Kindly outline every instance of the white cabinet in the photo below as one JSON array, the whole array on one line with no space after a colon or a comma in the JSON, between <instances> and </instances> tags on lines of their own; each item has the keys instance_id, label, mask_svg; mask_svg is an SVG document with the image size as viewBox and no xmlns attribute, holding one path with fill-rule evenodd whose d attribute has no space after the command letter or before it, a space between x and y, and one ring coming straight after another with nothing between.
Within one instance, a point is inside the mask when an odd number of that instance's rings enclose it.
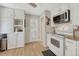
<instances>
[{"instance_id":1,"label":"white cabinet","mask_svg":"<svg viewBox=\"0 0 79 59\"><path fill-rule=\"evenodd\" d=\"M66 46L66 51L65 55L68 56L76 56L76 48L75 48L71 46Z\"/></svg>"},{"instance_id":2,"label":"white cabinet","mask_svg":"<svg viewBox=\"0 0 79 59\"><path fill-rule=\"evenodd\" d=\"M67 3L64 3L60 4L60 7L61 11L65 11L64 12L69 9L69 6L71 6Z\"/></svg>"},{"instance_id":3,"label":"white cabinet","mask_svg":"<svg viewBox=\"0 0 79 59\"><path fill-rule=\"evenodd\" d=\"M7 43L8 47L6 48L11 49L16 48L16 33L9 33L8 36L7 40L8 40L7 42L8 44Z\"/></svg>"},{"instance_id":4,"label":"white cabinet","mask_svg":"<svg viewBox=\"0 0 79 59\"><path fill-rule=\"evenodd\" d=\"M13 9L2 7L0 7L0 18L13 18L14 14L13 13Z\"/></svg>"},{"instance_id":5,"label":"white cabinet","mask_svg":"<svg viewBox=\"0 0 79 59\"><path fill-rule=\"evenodd\" d=\"M0 18L1 22L0 20L1 24L0 22L1 26L1 33L9 33L13 32L13 19L11 18Z\"/></svg>"},{"instance_id":6,"label":"white cabinet","mask_svg":"<svg viewBox=\"0 0 79 59\"><path fill-rule=\"evenodd\" d=\"M79 41L77 41L77 56L79 56Z\"/></svg>"},{"instance_id":7,"label":"white cabinet","mask_svg":"<svg viewBox=\"0 0 79 59\"><path fill-rule=\"evenodd\" d=\"M76 41L66 38L65 39L65 55L68 56L76 56Z\"/></svg>"},{"instance_id":8,"label":"white cabinet","mask_svg":"<svg viewBox=\"0 0 79 59\"><path fill-rule=\"evenodd\" d=\"M24 11L21 10L14 10L9 8L5 8L5 7L0 7L0 33L7 33L8 36L8 38L7 38L8 41L7 43L8 43L8 49L17 48L17 47L24 47ZM19 24L19 25L16 26L18 30L17 30L18 32L14 32L14 28L15 26L14 25L16 25L16 24L14 24L14 20L18 19L18 20L22 20L22 23ZM17 26L18 26L18 27ZM21 28L22 28L22 29Z\"/></svg>"},{"instance_id":9,"label":"white cabinet","mask_svg":"<svg viewBox=\"0 0 79 59\"><path fill-rule=\"evenodd\" d=\"M17 37L16 41L17 45L16 43L18 49L19 46L20 47L24 47L24 33L22 32L18 32L16 35Z\"/></svg>"},{"instance_id":10,"label":"white cabinet","mask_svg":"<svg viewBox=\"0 0 79 59\"><path fill-rule=\"evenodd\" d=\"M13 18L14 12L13 14L13 9L2 7L0 7L0 29L1 31L0 32L3 33L9 33L13 31Z\"/></svg>"},{"instance_id":11,"label":"white cabinet","mask_svg":"<svg viewBox=\"0 0 79 59\"><path fill-rule=\"evenodd\" d=\"M70 12L71 16L70 14L71 20L73 25L79 25L79 12L78 14L79 10L79 4L70 4Z\"/></svg>"},{"instance_id":12,"label":"white cabinet","mask_svg":"<svg viewBox=\"0 0 79 59\"><path fill-rule=\"evenodd\" d=\"M14 33L16 33L16 36L15 34L16 38L16 48L20 47L24 47L24 11L20 10L15 10L15 11L14 15L15 13L14 20Z\"/></svg>"},{"instance_id":13,"label":"white cabinet","mask_svg":"<svg viewBox=\"0 0 79 59\"><path fill-rule=\"evenodd\" d=\"M8 49L19 48L20 47L24 47L24 33L22 32L16 33L18 32L13 32L15 33L9 33L8 35L8 39L7 37L8 43L7 41L8 45Z\"/></svg>"},{"instance_id":14,"label":"white cabinet","mask_svg":"<svg viewBox=\"0 0 79 59\"><path fill-rule=\"evenodd\" d=\"M15 12L15 14L14 18L17 19L24 19L24 11L20 10L15 10L14 14Z\"/></svg>"},{"instance_id":15,"label":"white cabinet","mask_svg":"<svg viewBox=\"0 0 79 59\"><path fill-rule=\"evenodd\" d=\"M53 15L51 16L54 16L66 11L68 8L69 10L69 4L67 3L61 3L63 4L54 5L58 8L54 8L52 12Z\"/></svg>"}]
</instances>

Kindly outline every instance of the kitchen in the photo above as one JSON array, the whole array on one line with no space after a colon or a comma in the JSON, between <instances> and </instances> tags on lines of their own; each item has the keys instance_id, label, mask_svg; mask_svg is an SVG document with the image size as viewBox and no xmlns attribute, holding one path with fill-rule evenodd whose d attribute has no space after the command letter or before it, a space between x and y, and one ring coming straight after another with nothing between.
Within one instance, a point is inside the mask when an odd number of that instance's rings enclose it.
<instances>
[{"instance_id":1,"label":"kitchen","mask_svg":"<svg viewBox=\"0 0 79 59\"><path fill-rule=\"evenodd\" d=\"M27 47L28 43L39 42L44 42L40 45L42 45L44 49L40 49L41 50L49 49L50 50L55 54L58 56L79 56L79 36L78 38L79 32L78 34L79 30L79 8L78 6L79 4L75 3L55 3L57 4L49 3L37 3L37 7L36 8L32 8L29 4L29 3L25 5L26 4L19 4L15 3L17 4L0 4L1 5L0 8L0 23L1 21L0 29L0 33L2 34L7 33L7 38L8 40L7 47L8 51L10 49L28 48ZM31 48L27 49L27 50L31 51L29 50ZM23 49L24 52L25 49ZM28 52L27 56L29 54ZM16 5L16 9L15 7ZM26 7L27 5L27 9ZM36 49L38 48L34 48ZM39 47L38 49L39 51ZM37 50L36 52L38 52ZM29 52L31 53L33 52ZM41 55L40 53L39 55ZM42 54L42 51L41 52Z\"/></svg>"},{"instance_id":2,"label":"kitchen","mask_svg":"<svg viewBox=\"0 0 79 59\"><path fill-rule=\"evenodd\" d=\"M79 10L78 12L79 9L78 4L73 3L75 4L73 4L69 3L71 4L67 4L61 3L63 4L59 4L59 6L62 6L57 9L54 9L52 12L52 16L51 17L53 16L53 18L51 18L51 21L50 26L51 24L53 32L48 32L47 35L45 35L47 38L48 39L44 41L48 42L43 45L47 45L45 47L49 48L52 52L58 56L78 56L79 54L78 49L79 51L79 45L78 47L79 43L78 38L79 32L78 34L79 30L79 21L78 18L79 20L78 15ZM67 9L68 10L70 10L70 13L67 13L69 15L66 15ZM63 17L64 18L67 18L65 19L64 20L63 22ZM64 16L63 14L64 12ZM48 26L47 24L46 26Z\"/></svg>"}]
</instances>

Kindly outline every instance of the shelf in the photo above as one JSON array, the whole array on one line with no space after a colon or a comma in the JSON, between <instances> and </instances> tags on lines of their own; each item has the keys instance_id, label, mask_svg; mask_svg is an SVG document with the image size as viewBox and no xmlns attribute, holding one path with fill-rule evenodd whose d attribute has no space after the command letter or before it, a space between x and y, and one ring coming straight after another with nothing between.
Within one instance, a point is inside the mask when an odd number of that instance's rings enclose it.
<instances>
[{"instance_id":1,"label":"shelf","mask_svg":"<svg viewBox=\"0 0 79 59\"><path fill-rule=\"evenodd\" d=\"M22 25L23 24L23 20L21 19L22 20L18 19L14 19L14 25Z\"/></svg>"},{"instance_id":2,"label":"shelf","mask_svg":"<svg viewBox=\"0 0 79 59\"><path fill-rule=\"evenodd\" d=\"M24 23L23 25L24 21L23 19L14 19L14 32L23 32L24 30Z\"/></svg>"},{"instance_id":3,"label":"shelf","mask_svg":"<svg viewBox=\"0 0 79 59\"><path fill-rule=\"evenodd\" d=\"M23 28L21 27L14 27L14 32L23 32Z\"/></svg>"}]
</instances>

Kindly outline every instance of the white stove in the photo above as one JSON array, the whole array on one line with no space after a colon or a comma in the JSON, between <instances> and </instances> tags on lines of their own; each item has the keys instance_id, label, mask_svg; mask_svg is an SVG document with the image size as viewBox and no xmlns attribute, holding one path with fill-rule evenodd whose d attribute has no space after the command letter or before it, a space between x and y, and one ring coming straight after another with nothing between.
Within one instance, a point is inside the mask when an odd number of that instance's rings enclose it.
<instances>
[{"instance_id":1,"label":"white stove","mask_svg":"<svg viewBox=\"0 0 79 59\"><path fill-rule=\"evenodd\" d=\"M47 40L47 44L50 50L58 56L63 56L65 54L64 51L64 36L59 35L55 34L51 36L49 36L48 42Z\"/></svg>"}]
</instances>

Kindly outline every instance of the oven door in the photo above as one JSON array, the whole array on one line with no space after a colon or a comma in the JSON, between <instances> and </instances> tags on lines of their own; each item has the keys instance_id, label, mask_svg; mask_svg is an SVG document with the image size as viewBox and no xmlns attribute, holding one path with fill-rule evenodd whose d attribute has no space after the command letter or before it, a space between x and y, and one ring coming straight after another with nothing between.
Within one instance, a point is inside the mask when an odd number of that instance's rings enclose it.
<instances>
[{"instance_id":1,"label":"oven door","mask_svg":"<svg viewBox=\"0 0 79 59\"><path fill-rule=\"evenodd\" d=\"M59 56L63 56L64 54L64 43L63 45L64 41L64 37L59 35L53 35L49 38L51 39L47 41L49 41L48 44L50 50L54 53Z\"/></svg>"}]
</instances>

